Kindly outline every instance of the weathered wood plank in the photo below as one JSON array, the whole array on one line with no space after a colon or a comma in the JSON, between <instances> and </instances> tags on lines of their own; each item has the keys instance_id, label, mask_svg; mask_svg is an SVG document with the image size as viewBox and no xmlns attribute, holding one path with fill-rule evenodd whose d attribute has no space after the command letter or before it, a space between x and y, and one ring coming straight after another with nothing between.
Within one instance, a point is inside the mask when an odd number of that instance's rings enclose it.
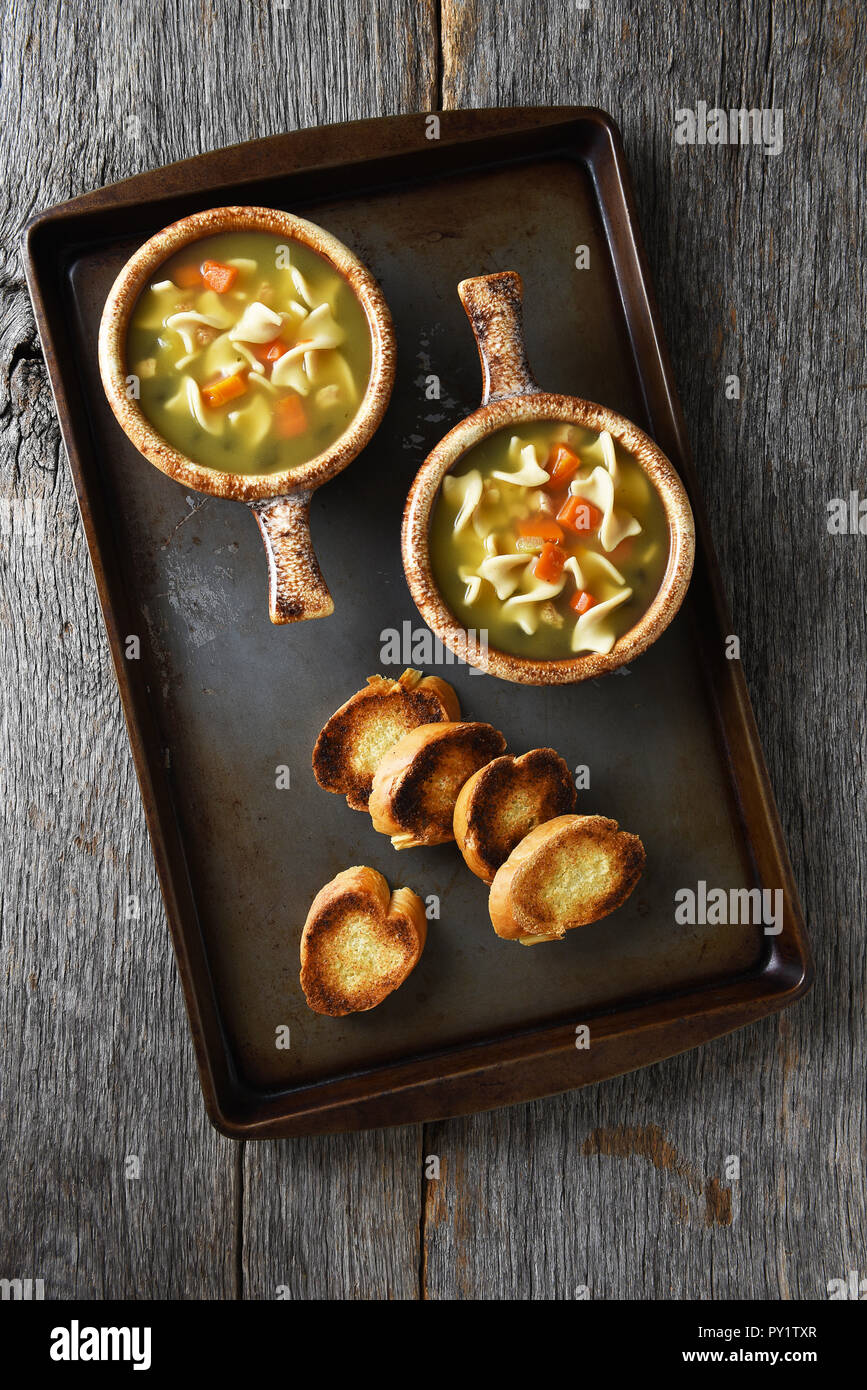
<instances>
[{"instance_id":1,"label":"weathered wood plank","mask_svg":"<svg viewBox=\"0 0 867 1390\"><path fill-rule=\"evenodd\" d=\"M245 1146L243 1295L247 1298L324 1299L416 1299L419 1295L419 1267L422 1127L417 1125L391 1130Z\"/></svg>"},{"instance_id":2,"label":"weathered wood plank","mask_svg":"<svg viewBox=\"0 0 867 1390\"><path fill-rule=\"evenodd\" d=\"M115 97L140 95L121 15L47 5L7 10L2 26L5 36L2 267L4 298L0 407L6 533L2 539L4 848L2 928L7 970L4 997L3 1274L44 1278L47 1297L226 1297L235 1290L234 1199L238 1166L231 1146L211 1131L203 1114L179 989L93 583L18 260L18 231L32 211L100 183L135 171L148 157L126 135ZM28 509L35 501L45 543L37 545L28 529ZM139 919L125 920L128 897L138 898ZM140 1177L127 1177L129 1156L140 1161Z\"/></svg>"},{"instance_id":3,"label":"weathered wood plank","mask_svg":"<svg viewBox=\"0 0 867 1390\"><path fill-rule=\"evenodd\" d=\"M245 1297L302 1299L411 1298L418 1297L421 1126L371 1133L246 1146L243 1201L243 1293ZM427 111L437 106L437 26L434 0L415 6L395 4L310 6L316 36L309 49L315 72L305 89L301 126L416 110Z\"/></svg>"},{"instance_id":4,"label":"weathered wood plank","mask_svg":"<svg viewBox=\"0 0 867 1390\"><path fill-rule=\"evenodd\" d=\"M4 961L2 1260L4 1277L43 1278L47 1297L221 1297L232 1291L234 1155L205 1122L160 898L86 553L41 363L33 352L32 325L21 292L4 293L4 348L0 370L0 422L4 459L0 610L4 699L0 722L4 864L0 897Z\"/></svg>"},{"instance_id":5,"label":"weathered wood plank","mask_svg":"<svg viewBox=\"0 0 867 1390\"><path fill-rule=\"evenodd\" d=\"M281 1223L291 1217L294 1249L332 1289L365 1288L368 1267L381 1270L372 1283L404 1297L418 1282L418 1181L413 1132L384 1136L366 1148L313 1146L252 1157L249 1180L242 1182L243 1151L213 1133L205 1120L183 1009L99 611L17 254L20 228L34 211L93 187L209 148L301 126L435 103L435 20L430 3L405 14L399 5L232 3L62 6L45 1L34 6L4 5L0 270L0 498L3 502L0 680L4 691L0 730L4 831L0 902L4 959L2 1105L4 1135L1 1275L44 1278L47 1297L232 1297L237 1288L240 1193L248 1194L246 1279L256 1294L278 1280L285 1249ZM34 501L46 544L30 543ZM356 1220L345 1226L346 1191L354 1187ZM333 1265L320 1257L321 1229L336 1252ZM125 1178L128 1154L141 1160L141 1177ZM139 898L140 918L124 920L128 896ZM367 1168L389 1174L385 1202L381 1182L368 1178ZM291 1194L273 1186L289 1169Z\"/></svg>"},{"instance_id":6,"label":"weathered wood plank","mask_svg":"<svg viewBox=\"0 0 867 1390\"><path fill-rule=\"evenodd\" d=\"M817 984L811 997L792 1012L679 1059L581 1093L523 1108L427 1128L423 1148L442 1159L443 1177L426 1188L425 1291L428 1297L573 1297L582 1285L595 1297L823 1297L827 1280L864 1264L864 1086L852 1086L853 1059L863 1058L864 844L856 829L864 794L866 629L864 537L826 533L826 503L865 485L863 455L865 287L857 251L864 241L864 201L857 180L864 161L865 42L847 5L823 6L596 4L586 9L516 0L495 9L472 0L443 0L444 104L449 107L569 101L601 105L620 122L634 174L642 225L755 708L817 955ZM783 108L783 151L674 145L674 110L706 105ZM741 401L726 399L725 377L740 376ZM728 1182L724 1163L739 1157L742 1178Z\"/></svg>"}]
</instances>

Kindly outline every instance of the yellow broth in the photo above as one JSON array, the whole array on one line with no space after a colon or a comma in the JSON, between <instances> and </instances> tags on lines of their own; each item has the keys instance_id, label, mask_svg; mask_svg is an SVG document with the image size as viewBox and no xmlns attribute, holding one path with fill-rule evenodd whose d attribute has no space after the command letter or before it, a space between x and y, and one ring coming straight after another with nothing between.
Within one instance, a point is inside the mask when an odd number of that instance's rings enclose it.
<instances>
[{"instance_id":1,"label":"yellow broth","mask_svg":"<svg viewBox=\"0 0 867 1390\"><path fill-rule=\"evenodd\" d=\"M466 454L444 481L432 513L429 548L434 576L447 605L466 628L487 632L488 645L520 657L560 660L591 651L604 653L643 616L660 588L669 557L669 530L661 499L639 464L611 438L573 424L524 423L488 436Z\"/></svg>"},{"instance_id":2,"label":"yellow broth","mask_svg":"<svg viewBox=\"0 0 867 1390\"><path fill-rule=\"evenodd\" d=\"M293 469L334 444L356 413L368 384L371 366L371 337L364 312L349 284L311 248L257 231L236 231L204 238L182 249L160 267L135 304L127 336L127 363L144 415L171 445L205 467L236 473L267 473Z\"/></svg>"}]
</instances>

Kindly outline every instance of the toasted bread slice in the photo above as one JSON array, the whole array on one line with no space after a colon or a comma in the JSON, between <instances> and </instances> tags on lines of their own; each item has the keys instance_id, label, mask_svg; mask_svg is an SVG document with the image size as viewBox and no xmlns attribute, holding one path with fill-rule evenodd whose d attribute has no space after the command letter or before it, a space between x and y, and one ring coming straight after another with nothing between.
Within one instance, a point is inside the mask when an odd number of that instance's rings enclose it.
<instances>
[{"instance_id":1,"label":"toasted bread slice","mask_svg":"<svg viewBox=\"0 0 867 1390\"><path fill-rule=\"evenodd\" d=\"M375 830L391 836L395 849L444 843L454 838L453 821L455 804L462 786L478 769L503 752L506 743L501 733L488 724L475 722L452 722L423 725L404 736L385 756L374 775L370 812Z\"/></svg>"},{"instance_id":2,"label":"toasted bread slice","mask_svg":"<svg viewBox=\"0 0 867 1390\"><path fill-rule=\"evenodd\" d=\"M562 939L567 930L599 920L623 904L632 892L645 867L645 852L639 837L620 830L616 821L601 816L561 815L537 827L521 841L495 875L488 902L493 927L499 936L530 944L544 940Z\"/></svg>"},{"instance_id":3,"label":"toasted bread slice","mask_svg":"<svg viewBox=\"0 0 867 1390\"><path fill-rule=\"evenodd\" d=\"M452 687L439 677L422 677L421 673L409 668L396 680L380 676L369 677L367 686L355 694L331 716L320 733L313 751L313 771L319 785L328 791L345 795L350 808L367 811L374 771L384 755L404 734L420 725L458 719L460 715L459 701Z\"/></svg>"},{"instance_id":4,"label":"toasted bread slice","mask_svg":"<svg viewBox=\"0 0 867 1390\"><path fill-rule=\"evenodd\" d=\"M306 920L301 941L301 984L309 1007L317 1013L337 1017L374 1008L403 983L420 959L426 941L427 921L421 899L410 888L400 888L391 894L384 876L369 867L355 866L338 874L316 894Z\"/></svg>"},{"instance_id":5,"label":"toasted bread slice","mask_svg":"<svg viewBox=\"0 0 867 1390\"><path fill-rule=\"evenodd\" d=\"M459 849L472 872L490 885L497 871L523 837L541 823L573 811L576 803L576 790L567 764L552 748L533 749L519 757L504 755L485 765L465 783L458 797L454 814L454 833Z\"/></svg>"}]
</instances>

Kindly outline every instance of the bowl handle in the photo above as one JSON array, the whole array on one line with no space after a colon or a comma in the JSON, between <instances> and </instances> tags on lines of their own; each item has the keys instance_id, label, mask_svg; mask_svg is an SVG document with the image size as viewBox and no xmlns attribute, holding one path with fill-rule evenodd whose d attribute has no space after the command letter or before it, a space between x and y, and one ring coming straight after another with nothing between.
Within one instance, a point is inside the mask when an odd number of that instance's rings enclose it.
<instances>
[{"instance_id":1,"label":"bowl handle","mask_svg":"<svg viewBox=\"0 0 867 1390\"><path fill-rule=\"evenodd\" d=\"M494 274L466 279L458 284L458 292L475 335L481 361L483 376L482 405L511 397L541 393L541 389L533 376L527 358L523 332L523 283L517 272L501 272Z\"/></svg>"},{"instance_id":2,"label":"bowl handle","mask_svg":"<svg viewBox=\"0 0 867 1390\"><path fill-rule=\"evenodd\" d=\"M263 538L269 566L269 609L272 623L283 624L329 616L334 610L334 604L315 555L310 535L309 518L310 491L300 491L250 504Z\"/></svg>"}]
</instances>

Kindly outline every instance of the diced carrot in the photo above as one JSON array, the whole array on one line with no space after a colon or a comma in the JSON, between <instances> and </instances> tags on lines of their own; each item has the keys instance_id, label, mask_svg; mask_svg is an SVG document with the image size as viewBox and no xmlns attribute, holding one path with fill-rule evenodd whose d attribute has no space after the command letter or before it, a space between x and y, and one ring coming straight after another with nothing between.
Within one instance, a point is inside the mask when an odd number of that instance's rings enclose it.
<instances>
[{"instance_id":1,"label":"diced carrot","mask_svg":"<svg viewBox=\"0 0 867 1390\"><path fill-rule=\"evenodd\" d=\"M304 433L307 427L307 418L303 402L300 396L293 394L282 397L277 401L274 414L274 423L275 433L282 438L292 438Z\"/></svg>"},{"instance_id":2,"label":"diced carrot","mask_svg":"<svg viewBox=\"0 0 867 1390\"><path fill-rule=\"evenodd\" d=\"M173 273L172 277L175 284L180 288L192 288L201 285L202 281L202 275L199 267L194 265L185 265L177 268Z\"/></svg>"},{"instance_id":3,"label":"diced carrot","mask_svg":"<svg viewBox=\"0 0 867 1390\"><path fill-rule=\"evenodd\" d=\"M593 504L582 498L570 494L557 514L557 520L574 532L579 533L589 532L597 529L603 520L603 512Z\"/></svg>"},{"instance_id":4,"label":"diced carrot","mask_svg":"<svg viewBox=\"0 0 867 1390\"><path fill-rule=\"evenodd\" d=\"M566 486L570 481L581 465L581 458L569 446L563 443L557 443L551 448L546 468L550 475L547 487L552 490L557 490Z\"/></svg>"},{"instance_id":5,"label":"diced carrot","mask_svg":"<svg viewBox=\"0 0 867 1390\"><path fill-rule=\"evenodd\" d=\"M564 536L561 527L551 518L540 513L532 517L520 519L517 524L518 534L524 537L538 537L545 541L562 542Z\"/></svg>"},{"instance_id":6,"label":"diced carrot","mask_svg":"<svg viewBox=\"0 0 867 1390\"><path fill-rule=\"evenodd\" d=\"M278 337L269 342L250 345L254 354L261 363L274 363L289 350L289 345Z\"/></svg>"},{"instance_id":7,"label":"diced carrot","mask_svg":"<svg viewBox=\"0 0 867 1390\"><path fill-rule=\"evenodd\" d=\"M201 277L204 283L211 289L220 294L227 292L231 288L238 276L238 267L228 265L212 260L206 260L201 266Z\"/></svg>"},{"instance_id":8,"label":"diced carrot","mask_svg":"<svg viewBox=\"0 0 867 1390\"><path fill-rule=\"evenodd\" d=\"M246 376L241 371L231 375L220 378L214 382L201 387L201 394L205 404L213 408L223 405L246 392L247 388Z\"/></svg>"},{"instance_id":9,"label":"diced carrot","mask_svg":"<svg viewBox=\"0 0 867 1390\"><path fill-rule=\"evenodd\" d=\"M570 606L579 616L585 613L599 602L593 595L586 591L578 591L569 601Z\"/></svg>"},{"instance_id":10,"label":"diced carrot","mask_svg":"<svg viewBox=\"0 0 867 1390\"><path fill-rule=\"evenodd\" d=\"M548 583L555 583L560 577L566 558L565 554L556 544L546 543L534 567L534 574L540 581Z\"/></svg>"}]
</instances>

